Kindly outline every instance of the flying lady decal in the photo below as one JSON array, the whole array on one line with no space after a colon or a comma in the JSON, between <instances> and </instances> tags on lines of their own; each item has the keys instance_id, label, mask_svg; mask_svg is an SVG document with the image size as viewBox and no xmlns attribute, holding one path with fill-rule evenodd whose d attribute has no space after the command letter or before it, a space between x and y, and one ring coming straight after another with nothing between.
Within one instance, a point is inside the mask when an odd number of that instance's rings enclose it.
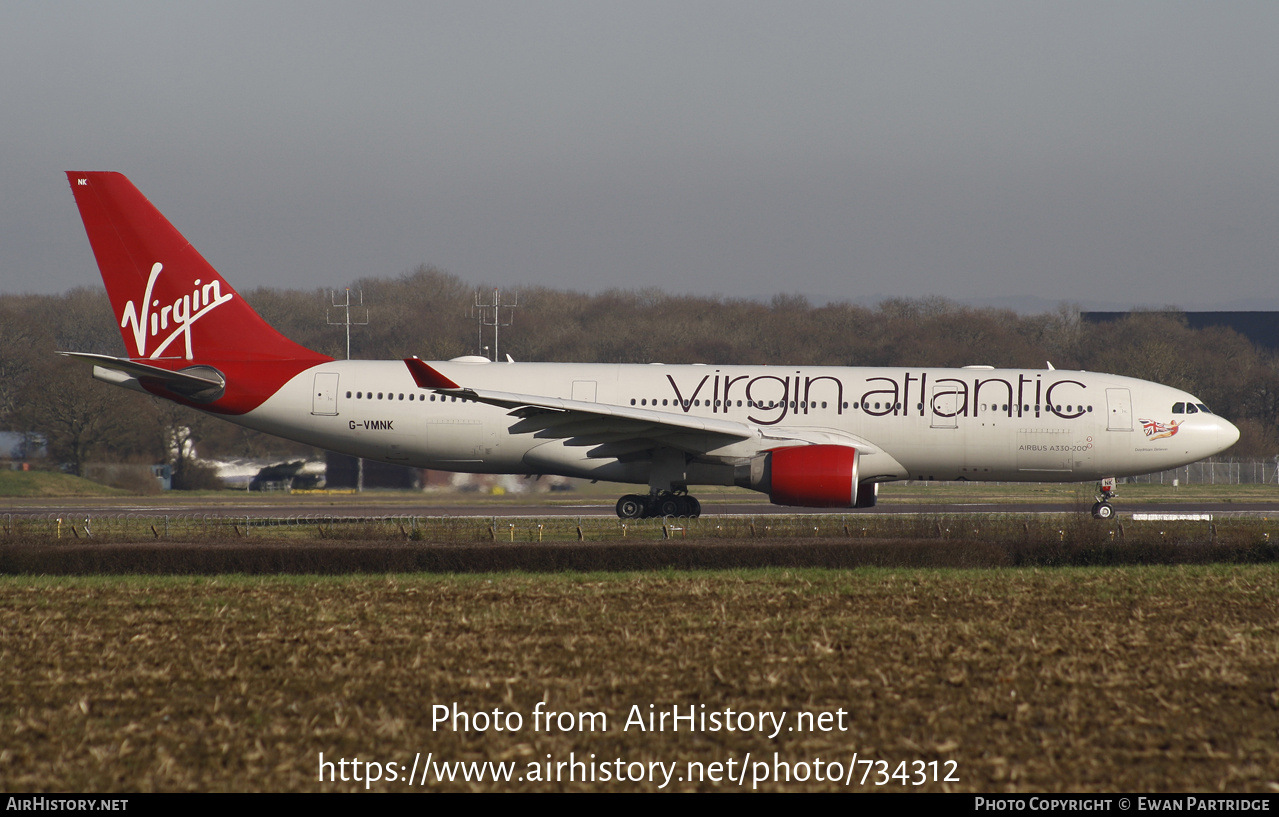
<instances>
[{"instance_id":1,"label":"flying lady decal","mask_svg":"<svg viewBox=\"0 0 1279 817\"><path fill-rule=\"evenodd\" d=\"M1140 419L1145 436L1151 440L1170 437L1175 435L1180 427L1178 421L1172 421L1167 424L1148 419Z\"/></svg>"}]
</instances>

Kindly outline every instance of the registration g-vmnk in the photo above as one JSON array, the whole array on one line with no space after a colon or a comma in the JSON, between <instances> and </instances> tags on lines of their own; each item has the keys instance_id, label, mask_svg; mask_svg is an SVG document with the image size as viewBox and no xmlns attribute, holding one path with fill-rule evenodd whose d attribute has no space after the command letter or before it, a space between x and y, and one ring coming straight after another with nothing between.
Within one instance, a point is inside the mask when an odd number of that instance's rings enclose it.
<instances>
[{"instance_id":1,"label":"registration g-vmnk","mask_svg":"<svg viewBox=\"0 0 1279 817\"><path fill-rule=\"evenodd\" d=\"M737 485L766 493L776 504L828 508L873 507L879 483L906 479L1077 482L1101 480L1104 492L1093 513L1109 517L1112 478L1174 468L1221 452L1238 440L1239 431L1187 392L1138 379L1090 372L1035 370L752 366L634 365L494 362L472 357L440 362L335 360L291 342L267 324L123 175L103 172L69 172L69 180L123 336L127 357L65 352L92 364L95 378L178 402L250 428L351 455L417 467L475 473L567 476L648 486L617 501L622 518L700 514L691 485Z\"/></svg>"}]
</instances>

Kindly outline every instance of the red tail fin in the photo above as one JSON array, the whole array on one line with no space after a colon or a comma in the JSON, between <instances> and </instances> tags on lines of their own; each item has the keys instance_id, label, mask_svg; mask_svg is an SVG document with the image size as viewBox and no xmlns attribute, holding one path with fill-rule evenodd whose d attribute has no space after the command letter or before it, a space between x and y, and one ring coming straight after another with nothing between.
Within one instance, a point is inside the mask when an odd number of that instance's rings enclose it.
<instances>
[{"instance_id":1,"label":"red tail fin","mask_svg":"<svg viewBox=\"0 0 1279 817\"><path fill-rule=\"evenodd\" d=\"M164 369L178 370L198 365L215 368L226 383L226 394L214 401L200 403L202 409L224 413L243 413L259 405L287 380L308 367L331 360L285 338L262 319L166 219L122 174L106 172L67 172L69 180L130 358ZM163 382L140 379L143 386L162 396L188 403L186 396L170 391Z\"/></svg>"},{"instance_id":2,"label":"red tail fin","mask_svg":"<svg viewBox=\"0 0 1279 817\"><path fill-rule=\"evenodd\" d=\"M326 359L284 337L262 319L123 174L107 172L67 172L130 358L211 362L233 360Z\"/></svg>"}]
</instances>

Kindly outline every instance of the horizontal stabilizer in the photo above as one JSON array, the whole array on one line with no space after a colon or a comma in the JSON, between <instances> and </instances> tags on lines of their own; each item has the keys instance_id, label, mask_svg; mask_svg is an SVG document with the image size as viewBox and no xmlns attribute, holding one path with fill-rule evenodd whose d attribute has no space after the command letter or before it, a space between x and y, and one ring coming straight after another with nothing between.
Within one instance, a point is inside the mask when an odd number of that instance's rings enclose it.
<instances>
[{"instance_id":1,"label":"horizontal stabilizer","mask_svg":"<svg viewBox=\"0 0 1279 817\"><path fill-rule=\"evenodd\" d=\"M221 396L225 388L225 379L221 373L209 366L193 366L176 372L129 359L89 353L58 352L60 355L89 362L99 367L123 373L131 377L149 382L194 402L211 402Z\"/></svg>"}]
</instances>

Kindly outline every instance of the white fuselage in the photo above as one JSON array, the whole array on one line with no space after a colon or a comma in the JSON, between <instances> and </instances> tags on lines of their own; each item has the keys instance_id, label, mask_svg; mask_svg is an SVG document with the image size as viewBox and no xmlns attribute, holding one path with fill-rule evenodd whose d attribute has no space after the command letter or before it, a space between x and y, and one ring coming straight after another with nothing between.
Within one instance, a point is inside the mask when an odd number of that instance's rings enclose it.
<instances>
[{"instance_id":1,"label":"white fuselage","mask_svg":"<svg viewBox=\"0 0 1279 817\"><path fill-rule=\"evenodd\" d=\"M499 390L749 424L754 438L708 442L689 430L685 450L700 452L687 473L692 484L734 484L734 467L768 449L805 442L855 445L861 452L862 481L909 479L1079 482L1160 471L1208 457L1233 444L1239 433L1230 423L1204 411L1173 413L1174 405L1200 402L1181 390L1127 377L1079 371L1035 370L881 368L441 362L430 366L466 388ZM649 481L652 457L619 455L627 440L578 434L571 438L525 431L508 409L419 388L402 361L332 361L301 372L252 413L227 419L270 433L352 455L425 468L482 473L551 474L636 483Z\"/></svg>"}]
</instances>

